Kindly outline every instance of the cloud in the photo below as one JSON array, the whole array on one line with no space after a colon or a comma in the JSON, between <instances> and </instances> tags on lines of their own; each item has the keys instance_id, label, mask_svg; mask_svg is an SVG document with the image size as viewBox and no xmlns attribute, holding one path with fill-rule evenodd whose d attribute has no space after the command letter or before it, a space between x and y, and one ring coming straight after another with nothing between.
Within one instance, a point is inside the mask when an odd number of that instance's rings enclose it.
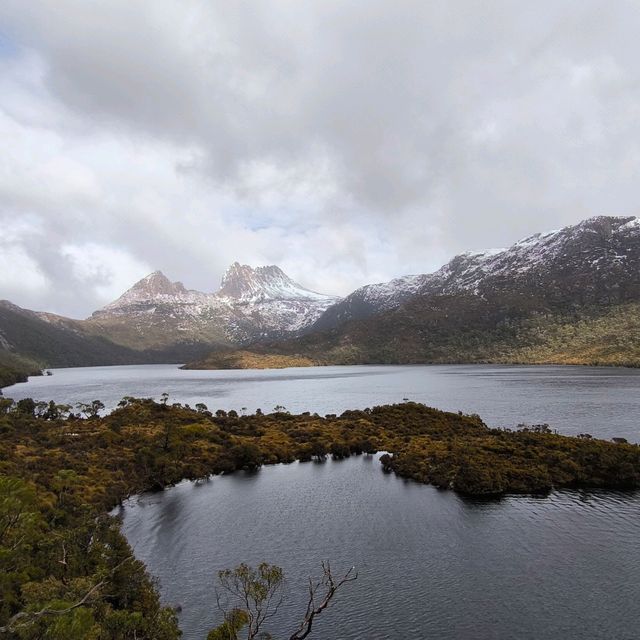
<instances>
[{"instance_id":1,"label":"cloud","mask_svg":"<svg viewBox=\"0 0 640 640\"><path fill-rule=\"evenodd\" d=\"M136 274L136 279L141 279L152 270L149 265L138 261L125 251L109 246L104 246L90 242L79 246L71 244L62 245L59 254L70 262L73 276L84 285L92 287L101 298L108 299L114 299L120 296L123 291L130 287L132 274Z\"/></svg>"},{"instance_id":2,"label":"cloud","mask_svg":"<svg viewBox=\"0 0 640 640\"><path fill-rule=\"evenodd\" d=\"M640 15L629 1L605 6L593 0L547 1L525 6L504 0L447 2L319 0L301 3L273 0L257 3L222 0L96 0L5 0L0 7L0 134L4 147L0 160L0 225L31 220L34 232L0 244L5 262L19 253L23 267L52 286L23 293L0 280L0 295L16 302L82 317L139 277L142 268L158 269L194 288L214 291L224 268L235 259L252 264L278 263L306 287L343 294L364 283L434 269L456 252L506 245L531 233L601 214L638 213L640 71L637 65Z\"/></svg>"}]
</instances>

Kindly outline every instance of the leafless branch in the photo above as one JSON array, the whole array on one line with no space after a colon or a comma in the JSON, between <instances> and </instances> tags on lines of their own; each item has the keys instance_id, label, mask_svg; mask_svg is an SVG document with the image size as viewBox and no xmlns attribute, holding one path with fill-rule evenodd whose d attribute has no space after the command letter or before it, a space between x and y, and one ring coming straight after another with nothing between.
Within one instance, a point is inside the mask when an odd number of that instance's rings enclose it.
<instances>
[{"instance_id":1,"label":"leafless branch","mask_svg":"<svg viewBox=\"0 0 640 640\"><path fill-rule=\"evenodd\" d=\"M336 581L333 576L329 562L322 562L323 577L315 584L310 578L309 583L309 595L305 615L301 623L294 633L290 636L289 640L302 640L308 637L311 632L315 617L319 615L327 607L337 591L341 587L346 583L351 582L357 579L358 575L354 567L351 567L342 578ZM320 599L320 603L316 606L316 599ZM324 594L320 595L321 590Z\"/></svg>"}]
</instances>

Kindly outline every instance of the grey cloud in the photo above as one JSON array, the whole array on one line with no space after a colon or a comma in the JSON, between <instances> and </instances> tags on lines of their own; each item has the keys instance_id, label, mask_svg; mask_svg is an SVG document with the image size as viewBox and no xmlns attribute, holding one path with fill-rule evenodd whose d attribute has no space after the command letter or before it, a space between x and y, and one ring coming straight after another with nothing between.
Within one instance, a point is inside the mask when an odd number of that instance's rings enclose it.
<instances>
[{"instance_id":1,"label":"grey cloud","mask_svg":"<svg viewBox=\"0 0 640 640\"><path fill-rule=\"evenodd\" d=\"M17 46L1 63L15 71L0 100L19 149L5 186L0 180L0 210L12 216L39 213L50 237L78 245L92 241L126 252L141 265L152 265L196 288L214 289L226 263L237 258L247 262L280 262L311 287L341 293L369 281L435 268L454 252L506 245L531 233L602 213L633 214L638 211L640 69L638 65L640 16L633 1L568 0L526 4L507 1L323 1L298 3L177 0L86 2L80 0L5 0L0 9L0 22ZM24 176L51 145L44 132L77 167L84 166L91 175L56 191L46 167L41 170L51 186L37 194ZM58 288L81 285L53 250L25 240L25 247ZM36 57L42 69L30 83L21 83L16 71L28 56ZM95 292L76 304L59 304L77 313L103 301ZM29 113L42 114L43 122L21 118L14 105L30 102Z\"/></svg>"}]
</instances>

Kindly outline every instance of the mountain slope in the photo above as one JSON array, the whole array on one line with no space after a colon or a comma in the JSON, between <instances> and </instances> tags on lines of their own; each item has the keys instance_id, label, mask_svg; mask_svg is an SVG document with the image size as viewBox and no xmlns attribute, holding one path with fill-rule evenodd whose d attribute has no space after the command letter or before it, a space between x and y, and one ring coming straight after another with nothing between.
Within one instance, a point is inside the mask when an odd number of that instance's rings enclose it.
<instances>
[{"instance_id":1,"label":"mountain slope","mask_svg":"<svg viewBox=\"0 0 640 640\"><path fill-rule=\"evenodd\" d=\"M551 304L562 307L578 307L588 304L607 304L640 299L640 285L636 276L640 255L640 220L633 217L609 217L601 216L584 221L580 224L555 231L535 234L506 249L458 255L435 273L398 278L390 282L362 287L326 311L308 331L329 329L352 320L360 319L397 308L416 296L459 295L469 293L480 297L517 296L521 305Z\"/></svg>"},{"instance_id":2,"label":"mountain slope","mask_svg":"<svg viewBox=\"0 0 640 640\"><path fill-rule=\"evenodd\" d=\"M94 314L86 322L87 328L94 333L103 335L120 344L133 348L162 348L169 344L214 345L219 347L244 344L262 339L274 339L295 333L316 320L337 298L313 292L296 283L276 266L252 268L235 262L225 273L219 290L215 293L206 293L186 289L180 282L172 282L158 270L141 280L119 298Z\"/></svg>"},{"instance_id":3,"label":"mountain slope","mask_svg":"<svg viewBox=\"0 0 640 640\"><path fill-rule=\"evenodd\" d=\"M356 290L342 300L331 306L318 318L316 322L306 328L305 333L320 331L331 328L352 320L364 318L396 308L420 293L428 283L430 275L410 275L395 279L387 283L382 283L367 285Z\"/></svg>"},{"instance_id":4,"label":"mountain slope","mask_svg":"<svg viewBox=\"0 0 640 640\"><path fill-rule=\"evenodd\" d=\"M179 363L202 357L213 349L224 349L263 339L274 339L296 334L303 327L314 322L337 298L309 291L293 281L276 266L253 268L235 263L227 270L218 293L206 293L186 289L182 283L172 282L158 270L142 279L116 300L95 313L88 320L74 320L46 312L35 312L23 309L7 301L0 302L0 386L14 382L42 367L56 367L175 362Z\"/></svg>"},{"instance_id":5,"label":"mountain slope","mask_svg":"<svg viewBox=\"0 0 640 640\"><path fill-rule=\"evenodd\" d=\"M2 350L14 356L28 359L37 363L44 367L59 366L87 366L101 364L121 364L139 361L130 350L110 342L102 337L87 335L78 322L50 314L41 314L21 308L6 301L0 301L0 339Z\"/></svg>"},{"instance_id":6,"label":"mountain slope","mask_svg":"<svg viewBox=\"0 0 640 640\"><path fill-rule=\"evenodd\" d=\"M179 282L171 282L161 271L156 271L138 282L116 300L93 314L81 325L90 333L106 337L116 343L137 350L165 348L172 345L181 350L191 350L230 344L224 332L223 321L217 317L211 306L211 295L187 289Z\"/></svg>"},{"instance_id":7,"label":"mountain slope","mask_svg":"<svg viewBox=\"0 0 640 640\"><path fill-rule=\"evenodd\" d=\"M29 376L34 376L41 375L41 368L37 363L18 356L3 348L0 348L0 388L12 385L18 382L25 382ZM0 396L2 392L0 389Z\"/></svg>"},{"instance_id":8,"label":"mountain slope","mask_svg":"<svg viewBox=\"0 0 640 640\"><path fill-rule=\"evenodd\" d=\"M355 305L362 289L331 309L314 326L324 328L294 340L251 348L254 366L260 356L293 356L324 364L449 362L552 362L640 364L638 320L640 297L640 220L629 217L597 217L558 231L534 235L504 250L457 256L433 274L412 277L410 282L418 291L409 297L402 281L389 284L376 299L376 289L365 288L369 305L365 308ZM194 366L240 366L247 360L246 349L242 359L229 352L217 361L215 354ZM394 302L393 289L401 291Z\"/></svg>"}]
</instances>

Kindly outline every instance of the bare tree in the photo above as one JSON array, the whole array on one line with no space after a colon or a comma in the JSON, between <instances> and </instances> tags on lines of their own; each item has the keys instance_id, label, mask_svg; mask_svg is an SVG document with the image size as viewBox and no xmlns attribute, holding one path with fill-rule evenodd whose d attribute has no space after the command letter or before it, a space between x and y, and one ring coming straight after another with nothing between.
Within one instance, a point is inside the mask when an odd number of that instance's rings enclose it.
<instances>
[{"instance_id":1,"label":"bare tree","mask_svg":"<svg viewBox=\"0 0 640 640\"><path fill-rule=\"evenodd\" d=\"M229 569L219 572L218 577L223 594L216 592L218 606L224 613L224 623L209 633L208 640L238 640L240 632L244 629L246 633L246 640L272 637L263 631L264 623L275 615L284 599L283 591L285 583L283 570L279 567L262 562L256 570L243 563L233 570ZM358 576L353 567L339 579L334 579L329 562L322 562L323 575L319 580L309 579L309 595L304 617L289 640L303 640L311 634L314 621L329 605L336 593L344 584L356 580ZM222 594L227 596L223 605Z\"/></svg>"},{"instance_id":2,"label":"bare tree","mask_svg":"<svg viewBox=\"0 0 640 640\"><path fill-rule=\"evenodd\" d=\"M349 582L355 581L359 575L355 571L355 567L351 567L339 580L334 579L331 569L330 564L323 562L322 564L323 574L320 580L315 583L310 577L309 582L309 596L305 615L297 630L290 636L289 640L302 640L310 635L315 617L321 614L323 610L327 608L330 602L340 587Z\"/></svg>"}]
</instances>

